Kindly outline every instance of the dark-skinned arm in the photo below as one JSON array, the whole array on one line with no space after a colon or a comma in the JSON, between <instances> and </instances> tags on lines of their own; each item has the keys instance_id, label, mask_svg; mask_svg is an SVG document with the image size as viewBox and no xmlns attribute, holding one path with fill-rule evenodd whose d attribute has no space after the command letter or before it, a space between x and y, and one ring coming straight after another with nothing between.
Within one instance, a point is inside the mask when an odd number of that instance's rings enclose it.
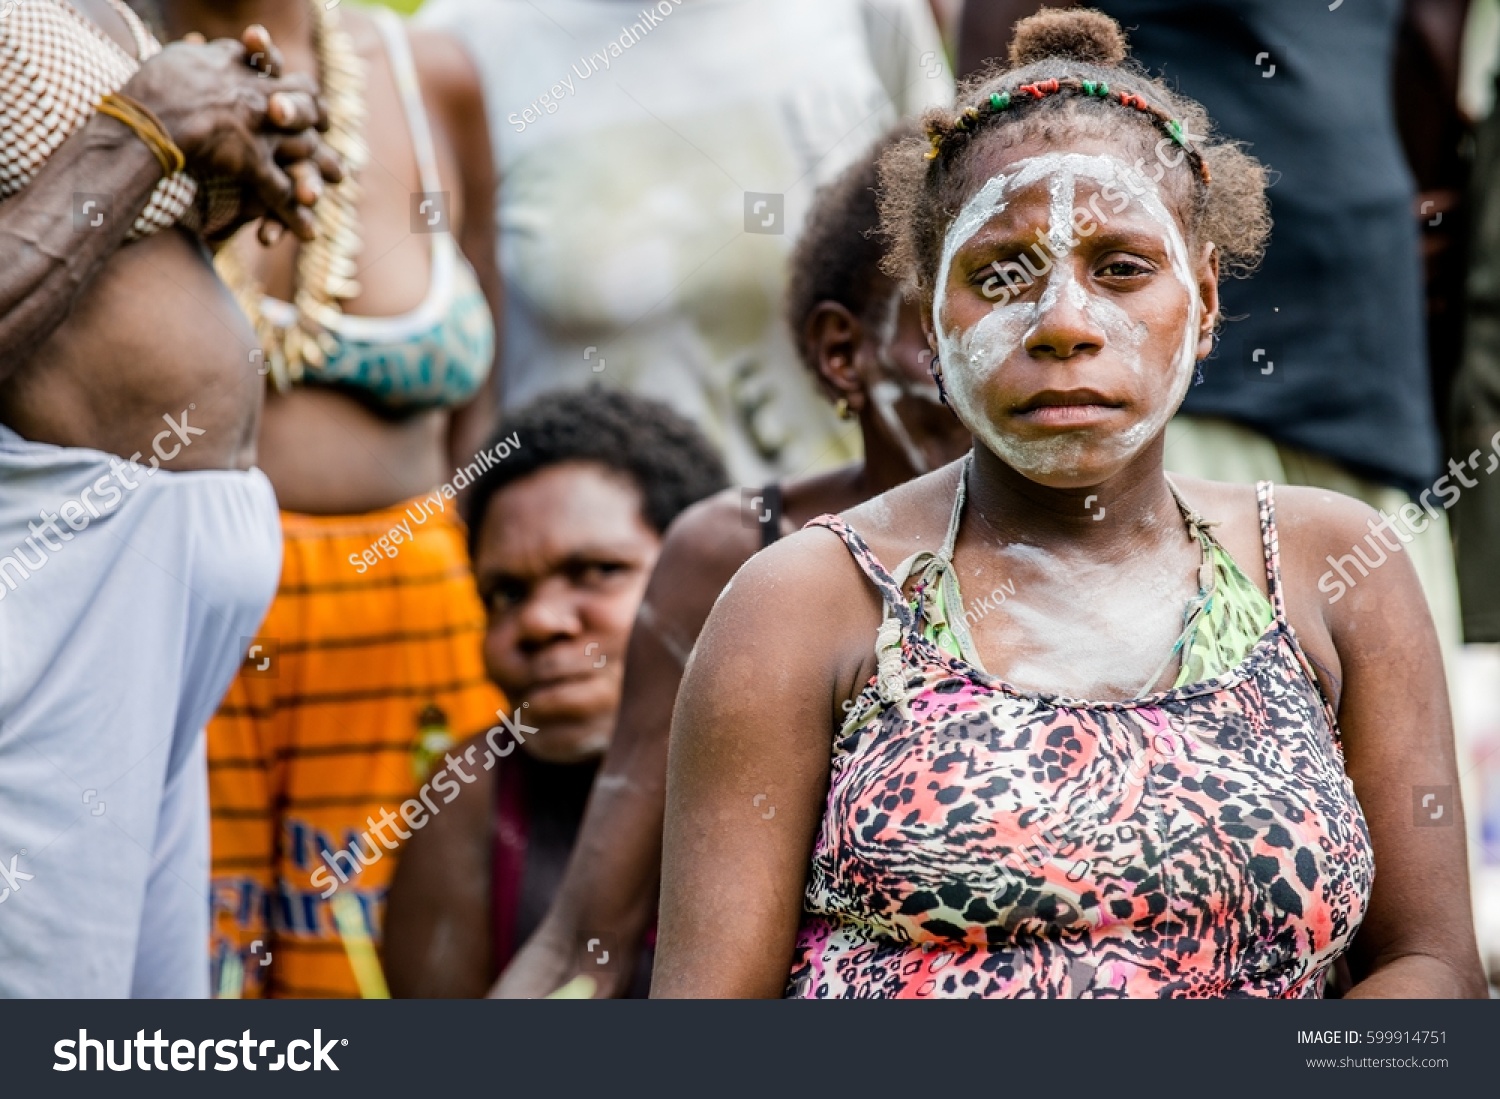
<instances>
[{"instance_id":1,"label":"dark-skinned arm","mask_svg":"<svg viewBox=\"0 0 1500 1099\"><path fill-rule=\"evenodd\" d=\"M496 179L480 77L468 52L446 32L408 27L413 53L425 96L438 108L444 131L460 170L462 220L457 225L456 243L473 268L495 324L495 353L485 385L468 404L456 410L450 419L448 448L453 465L465 466L489 440L497 418L502 387L503 286L496 253Z\"/></svg>"},{"instance_id":2,"label":"dark-skinned arm","mask_svg":"<svg viewBox=\"0 0 1500 1099\"><path fill-rule=\"evenodd\" d=\"M993 58L1006 59L1013 29L1017 21L1036 13L1044 7L1065 8L1076 6L1073 0L1048 0L1047 4L1035 0L968 0L963 6L959 24L957 51L958 77L966 77L981 69L987 60Z\"/></svg>"},{"instance_id":3,"label":"dark-skinned arm","mask_svg":"<svg viewBox=\"0 0 1500 1099\"><path fill-rule=\"evenodd\" d=\"M1472 924L1464 823L1460 804L1452 720L1440 647L1417 575L1406 552L1391 552L1388 560L1331 604L1308 582L1301 599L1318 600L1338 657L1342 682L1338 716L1344 743L1346 768L1364 813L1373 843L1376 872L1367 914L1347 958L1354 985L1347 998L1449 998L1486 996L1486 987ZM1366 520L1379 520L1377 512L1355 501L1312 490L1278 490L1278 515L1284 513L1282 546L1305 545L1318 548L1301 567L1308 578L1326 569L1326 557L1339 558L1371 534ZM1447 787L1453 795L1444 807L1447 826L1419 827L1414 816L1414 787Z\"/></svg>"},{"instance_id":4,"label":"dark-skinned arm","mask_svg":"<svg viewBox=\"0 0 1500 1099\"><path fill-rule=\"evenodd\" d=\"M0 205L0 349L0 383L27 358L23 349L39 347L67 316L74 301L106 260L116 251L162 177L160 165L148 147L128 129L108 116L96 115L56 150L29 186ZM82 232L74 225L73 194L81 192L109 195L113 200L87 212L88 220L101 216L102 223Z\"/></svg>"},{"instance_id":5,"label":"dark-skinned arm","mask_svg":"<svg viewBox=\"0 0 1500 1099\"><path fill-rule=\"evenodd\" d=\"M725 584L760 546L759 529L743 527L738 495L722 494L688 509L669 529L630 638L616 726L559 891L541 924L508 966L491 995L502 998L533 998L547 995L576 977L586 975L596 979L595 998L622 996L630 986L635 964L655 914L659 883L668 746L673 707L683 675L684 664ZM586 938L601 935L623 964L603 973L586 950Z\"/></svg>"},{"instance_id":6,"label":"dark-skinned arm","mask_svg":"<svg viewBox=\"0 0 1500 1099\"><path fill-rule=\"evenodd\" d=\"M482 998L494 975L491 899L492 862L491 847L495 770L483 770L481 736L453 749L458 766L439 763L434 771L444 770L461 791L453 797L442 783L433 788L453 802L444 802L423 829L415 829L401 851L388 897L382 954L391 995L400 998ZM463 757L477 746L471 765ZM465 773L475 779L471 785L460 780Z\"/></svg>"},{"instance_id":7,"label":"dark-skinned arm","mask_svg":"<svg viewBox=\"0 0 1500 1099\"><path fill-rule=\"evenodd\" d=\"M673 721L669 758L659 934L652 994L656 998L771 998L783 996L793 954L813 842L822 819L835 721L879 625L878 603L834 535L815 528L789 536L751 559L726 589L709 618L682 685Z\"/></svg>"}]
</instances>

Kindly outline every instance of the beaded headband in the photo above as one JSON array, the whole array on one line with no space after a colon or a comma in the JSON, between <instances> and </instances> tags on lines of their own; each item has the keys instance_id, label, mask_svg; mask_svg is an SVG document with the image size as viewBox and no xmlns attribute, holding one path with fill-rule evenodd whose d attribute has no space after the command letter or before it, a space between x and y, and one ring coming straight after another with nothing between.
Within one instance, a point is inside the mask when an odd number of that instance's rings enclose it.
<instances>
[{"instance_id":1,"label":"beaded headband","mask_svg":"<svg viewBox=\"0 0 1500 1099\"><path fill-rule=\"evenodd\" d=\"M980 107L970 107L956 117L953 124L959 132L973 132L984 116L999 114L1030 101L1040 100L1050 95L1069 93L1112 101L1146 114L1191 160L1205 186L1211 184L1211 174L1199 151L1189 144L1182 124L1139 96L1130 93L1113 91L1106 82L1084 80L1070 77L1044 80L1022 85L1013 92L992 93L982 105L986 109L982 112ZM928 134L931 146L926 155L926 160L933 160L940 156L946 135L929 129Z\"/></svg>"}]
</instances>

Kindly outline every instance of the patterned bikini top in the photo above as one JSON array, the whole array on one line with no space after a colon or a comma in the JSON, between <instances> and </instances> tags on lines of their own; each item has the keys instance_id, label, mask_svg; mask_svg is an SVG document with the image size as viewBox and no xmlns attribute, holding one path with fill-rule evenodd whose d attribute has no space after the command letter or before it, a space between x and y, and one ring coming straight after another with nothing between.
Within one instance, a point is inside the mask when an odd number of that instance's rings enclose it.
<instances>
[{"instance_id":1,"label":"patterned bikini top","mask_svg":"<svg viewBox=\"0 0 1500 1099\"><path fill-rule=\"evenodd\" d=\"M880 670L861 693L833 744L829 792L813 853L787 995L803 997L1016 997L1321 996L1327 971L1353 940L1365 912L1375 869L1370 837L1344 763L1336 722L1285 614L1271 485L1263 482L1257 492L1273 620L1240 662L1217 675L1125 701L1088 701L1015 689L926 637L921 598L914 607L858 534L835 516L812 521L838 534L884 601Z\"/></svg>"},{"instance_id":2,"label":"patterned bikini top","mask_svg":"<svg viewBox=\"0 0 1500 1099\"><path fill-rule=\"evenodd\" d=\"M108 0L128 26L137 47L133 57L93 22L63 0L14 0L0 21L0 88L5 89L0 105L0 201L24 190L59 146L91 118L102 95L119 90L162 47L133 11L120 0ZM180 223L189 228L212 228L232 217L238 198L214 189L212 214L198 210L199 184L184 171L161 180L125 238L132 241ZM81 205L91 197L84 195L73 217L87 219L96 215ZM108 196L92 196L106 202Z\"/></svg>"},{"instance_id":3,"label":"patterned bikini top","mask_svg":"<svg viewBox=\"0 0 1500 1099\"><path fill-rule=\"evenodd\" d=\"M464 405L481 389L494 360L495 332L490 310L472 267L459 251L450 232L431 232L431 272L428 292L421 305L399 317L369 317L342 313L328 319L325 326L333 341L321 366L306 365L303 380L317 384L347 386L385 406L399 410ZM368 10L382 33L414 148L422 191L436 197L442 189L431 132L405 30L395 13L377 8ZM268 297L262 299L262 317L273 326L285 329L297 324L297 313L290 304ZM436 206L414 212L414 226L431 213L434 224L441 212Z\"/></svg>"}]
</instances>

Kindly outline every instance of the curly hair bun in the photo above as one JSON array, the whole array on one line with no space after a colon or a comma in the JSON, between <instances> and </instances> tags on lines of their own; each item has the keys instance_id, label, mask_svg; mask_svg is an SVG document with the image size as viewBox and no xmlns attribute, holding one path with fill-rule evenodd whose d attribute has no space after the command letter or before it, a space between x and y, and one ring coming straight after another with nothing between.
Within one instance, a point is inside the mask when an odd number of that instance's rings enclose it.
<instances>
[{"instance_id":1,"label":"curly hair bun","mask_svg":"<svg viewBox=\"0 0 1500 1099\"><path fill-rule=\"evenodd\" d=\"M1040 61L1061 59L1104 66L1116 66L1124 61L1128 49L1120 25L1109 16L1093 9L1044 9L1036 14L1017 22L1009 52L1010 67L1017 68Z\"/></svg>"}]
</instances>

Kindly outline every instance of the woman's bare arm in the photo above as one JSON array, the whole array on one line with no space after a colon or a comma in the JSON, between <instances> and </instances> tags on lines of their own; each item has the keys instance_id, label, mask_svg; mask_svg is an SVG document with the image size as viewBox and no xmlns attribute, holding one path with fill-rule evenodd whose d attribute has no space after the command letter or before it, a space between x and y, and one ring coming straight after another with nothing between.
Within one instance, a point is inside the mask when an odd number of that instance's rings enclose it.
<instances>
[{"instance_id":1,"label":"woman's bare arm","mask_svg":"<svg viewBox=\"0 0 1500 1099\"><path fill-rule=\"evenodd\" d=\"M788 977L812 846L824 811L834 722L872 646L879 619L878 602L837 540L828 531L807 529L754 556L727 587L710 616L684 679L673 720L668 775L659 937L652 994L656 997L780 997Z\"/></svg>"},{"instance_id":2,"label":"woman's bare arm","mask_svg":"<svg viewBox=\"0 0 1500 1099\"><path fill-rule=\"evenodd\" d=\"M1317 547L1314 553L1301 554L1302 598L1320 600L1343 677L1339 719L1345 746L1346 768L1364 812L1373 842L1376 871L1368 912L1348 956L1355 986L1347 995L1354 998L1483 997L1486 991L1472 924L1465 837L1447 685L1438 641L1417 575L1406 553L1395 551L1333 604L1307 581L1327 570L1326 558L1346 555L1372 535L1367 520L1380 520L1377 512L1352 500L1305 490L1278 490L1278 511L1285 516L1283 546L1299 542ZM1420 797L1424 791L1435 793L1424 816Z\"/></svg>"},{"instance_id":3,"label":"woman's bare arm","mask_svg":"<svg viewBox=\"0 0 1500 1099\"><path fill-rule=\"evenodd\" d=\"M543 997L581 974L597 979L596 997L620 996L631 986L632 970L657 909L669 734L673 708L688 657L724 585L760 546L759 529L744 527L738 497L722 494L688 509L669 530L631 635L616 726L559 892L544 920L505 971L491 995L507 998ZM623 964L604 973L586 951L587 939L600 936Z\"/></svg>"},{"instance_id":4,"label":"woman's bare arm","mask_svg":"<svg viewBox=\"0 0 1500 1099\"><path fill-rule=\"evenodd\" d=\"M455 466L467 465L489 440L500 406L502 387L503 286L496 250L496 180L480 78L471 57L458 41L445 32L409 26L414 59L426 97L437 107L444 137L460 170L462 220L456 225L456 244L474 269L495 325L495 350L486 384L474 398L451 415L449 434L449 456Z\"/></svg>"},{"instance_id":5,"label":"woman's bare arm","mask_svg":"<svg viewBox=\"0 0 1500 1099\"><path fill-rule=\"evenodd\" d=\"M385 969L392 994L399 998L483 997L495 970L490 896L492 875L491 841L496 771L482 769L482 740L476 738L451 750L458 765L440 764L434 772L435 790L443 796L439 812L428 818L425 827L415 830L400 852L387 903L383 952ZM446 771L446 782L437 776Z\"/></svg>"}]
</instances>

